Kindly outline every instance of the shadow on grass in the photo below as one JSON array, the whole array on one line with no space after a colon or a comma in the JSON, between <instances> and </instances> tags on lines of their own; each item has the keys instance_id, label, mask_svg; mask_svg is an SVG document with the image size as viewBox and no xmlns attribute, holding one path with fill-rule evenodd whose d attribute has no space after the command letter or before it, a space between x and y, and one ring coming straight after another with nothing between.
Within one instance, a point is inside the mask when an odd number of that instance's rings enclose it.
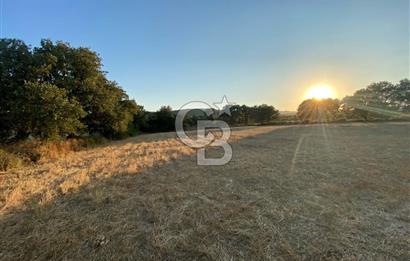
<instances>
[{"instance_id":1,"label":"shadow on grass","mask_svg":"<svg viewBox=\"0 0 410 261\"><path fill-rule=\"evenodd\" d=\"M10 210L0 217L0 259L118 259L122 258L179 260L184 259L324 259L388 257L405 258L409 248L405 240L406 232L410 232L406 196L408 184L382 172L390 169L391 173L402 174L409 170L402 160L406 158L406 148L396 137L402 137L404 130L388 127L372 130L359 126L354 128L326 127L316 126L307 128L289 128L242 139L233 143L234 156L231 162L224 166L197 167L194 155L156 165L136 174L119 173L104 179L98 179L74 191L62 192L50 202L43 203L40 194L26 200L23 208ZM386 132L391 134L392 145L383 144L385 149L391 148L400 153L394 160L386 159L387 154L370 152L378 148ZM370 164L380 175L371 176L365 169ZM384 208L385 213L377 215L379 208ZM294 175L288 175L293 163ZM299 140L302 135L306 138L301 144Z\"/></svg>"}]
</instances>

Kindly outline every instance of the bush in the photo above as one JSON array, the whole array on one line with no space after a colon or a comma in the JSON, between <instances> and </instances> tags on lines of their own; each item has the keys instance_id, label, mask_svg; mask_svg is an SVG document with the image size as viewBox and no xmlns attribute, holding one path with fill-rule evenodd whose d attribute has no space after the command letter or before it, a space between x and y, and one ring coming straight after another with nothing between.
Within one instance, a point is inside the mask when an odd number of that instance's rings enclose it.
<instances>
[{"instance_id":1,"label":"bush","mask_svg":"<svg viewBox=\"0 0 410 261\"><path fill-rule=\"evenodd\" d=\"M57 159L72 152L79 151L85 149L94 147L107 141L103 136L97 134L88 137L78 138L73 138L62 140L26 140L13 143L8 145L4 145L4 151L8 151L9 154L14 155L19 158L22 162L31 163L36 163L40 161L48 161Z\"/></svg>"},{"instance_id":2,"label":"bush","mask_svg":"<svg viewBox=\"0 0 410 261\"><path fill-rule=\"evenodd\" d=\"M6 171L14 168L18 168L22 166L23 164L22 160L18 157L17 156L2 149L0 149L0 171Z\"/></svg>"},{"instance_id":3,"label":"bush","mask_svg":"<svg viewBox=\"0 0 410 261\"><path fill-rule=\"evenodd\" d=\"M83 138L84 142L84 146L90 148L103 144L108 142L108 139L107 139L103 136L102 135L97 133L85 138Z\"/></svg>"}]
</instances>

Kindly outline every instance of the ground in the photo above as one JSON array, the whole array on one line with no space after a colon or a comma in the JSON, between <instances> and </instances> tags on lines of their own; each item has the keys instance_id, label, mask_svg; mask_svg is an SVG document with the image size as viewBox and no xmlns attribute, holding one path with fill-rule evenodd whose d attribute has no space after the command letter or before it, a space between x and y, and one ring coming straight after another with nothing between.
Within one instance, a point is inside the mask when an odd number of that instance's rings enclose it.
<instances>
[{"instance_id":1,"label":"ground","mask_svg":"<svg viewBox=\"0 0 410 261\"><path fill-rule=\"evenodd\" d=\"M0 260L26 259L149 259L182 260L186 259L233 260L307 260L371 259L410 260L410 125L402 123L378 123L374 124L344 124L245 128L234 130L231 142L233 149L233 160L225 166L196 166L194 151L184 146L171 133L146 135L79 152L74 152L61 159L38 164L25 169L0 173ZM213 150L209 154L219 154Z\"/></svg>"}]
</instances>

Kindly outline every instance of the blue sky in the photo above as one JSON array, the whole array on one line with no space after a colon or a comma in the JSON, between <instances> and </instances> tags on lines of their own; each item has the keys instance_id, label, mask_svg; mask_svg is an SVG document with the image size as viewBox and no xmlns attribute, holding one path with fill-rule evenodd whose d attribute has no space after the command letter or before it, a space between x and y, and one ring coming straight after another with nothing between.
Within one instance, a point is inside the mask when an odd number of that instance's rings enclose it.
<instances>
[{"instance_id":1,"label":"blue sky","mask_svg":"<svg viewBox=\"0 0 410 261\"><path fill-rule=\"evenodd\" d=\"M340 98L374 81L387 80L395 82L409 76L409 0L295 1L235 1L213 0L204 1L156 0L147 1L63 0L58 1L44 0L31 1L11 0L1 0L2 4L1 31L2 37L18 38L33 46L37 46L42 38L66 41L75 46L89 47L100 54L109 78L118 82L132 98L149 110L156 110L162 105L171 105L174 109L191 100L202 100L210 103L218 101L225 94L231 102L250 105L265 103L273 105L282 110L294 110L303 99L304 93L312 84L324 82L334 87Z\"/></svg>"}]
</instances>

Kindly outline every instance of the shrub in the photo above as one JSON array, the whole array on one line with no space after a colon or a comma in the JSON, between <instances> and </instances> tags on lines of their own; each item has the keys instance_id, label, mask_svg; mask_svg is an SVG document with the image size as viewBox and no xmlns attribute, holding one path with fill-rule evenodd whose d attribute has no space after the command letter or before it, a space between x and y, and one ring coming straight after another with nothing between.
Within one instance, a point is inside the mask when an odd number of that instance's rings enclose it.
<instances>
[{"instance_id":1,"label":"shrub","mask_svg":"<svg viewBox=\"0 0 410 261\"><path fill-rule=\"evenodd\" d=\"M10 169L17 168L21 167L23 164L22 160L17 156L2 149L0 149L0 171L6 171Z\"/></svg>"},{"instance_id":2,"label":"shrub","mask_svg":"<svg viewBox=\"0 0 410 261\"><path fill-rule=\"evenodd\" d=\"M4 146L5 150L12 154L17 156L21 161L29 163L35 163L41 161L48 161L57 159L72 152L81 150L101 144L107 140L102 136L98 135L94 136L79 138L73 138L62 140L26 140L17 142Z\"/></svg>"},{"instance_id":3,"label":"shrub","mask_svg":"<svg viewBox=\"0 0 410 261\"><path fill-rule=\"evenodd\" d=\"M99 145L108 142L108 139L107 139L103 136L100 134L97 133L85 138L83 138L84 143L84 147L89 147L91 148Z\"/></svg>"}]
</instances>

